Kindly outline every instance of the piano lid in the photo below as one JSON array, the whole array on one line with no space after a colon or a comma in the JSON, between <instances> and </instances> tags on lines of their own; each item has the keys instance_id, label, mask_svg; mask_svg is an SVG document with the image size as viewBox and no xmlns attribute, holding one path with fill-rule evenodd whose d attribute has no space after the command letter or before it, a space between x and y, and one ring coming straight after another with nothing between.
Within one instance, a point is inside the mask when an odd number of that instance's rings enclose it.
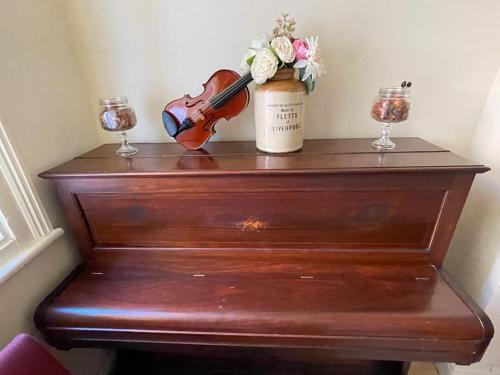
<instances>
[{"instance_id":1,"label":"piano lid","mask_svg":"<svg viewBox=\"0 0 500 375\"><path fill-rule=\"evenodd\" d=\"M95 177L139 177L181 175L278 174L309 173L372 173L461 170L478 173L490 170L483 165L469 161L447 150L441 148L419 138L395 138L397 148L383 153L370 147L371 139L365 138L352 138L350 139L305 140L303 149L298 152L286 154L267 154L256 149L254 141L209 142L203 150L187 150L176 143L140 143L135 145L139 148L139 153L126 159L115 155L116 144L105 144L70 161L40 174L42 178Z\"/></svg>"}]
</instances>

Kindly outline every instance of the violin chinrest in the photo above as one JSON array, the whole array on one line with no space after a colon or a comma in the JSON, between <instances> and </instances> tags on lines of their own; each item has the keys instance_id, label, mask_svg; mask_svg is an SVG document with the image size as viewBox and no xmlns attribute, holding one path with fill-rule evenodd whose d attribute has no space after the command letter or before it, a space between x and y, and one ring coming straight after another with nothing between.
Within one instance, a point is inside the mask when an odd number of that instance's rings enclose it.
<instances>
[{"instance_id":1,"label":"violin chinrest","mask_svg":"<svg viewBox=\"0 0 500 375\"><path fill-rule=\"evenodd\" d=\"M176 119L167 112L163 110L162 114L162 118L164 126L169 136L173 137L177 134L178 127Z\"/></svg>"}]
</instances>

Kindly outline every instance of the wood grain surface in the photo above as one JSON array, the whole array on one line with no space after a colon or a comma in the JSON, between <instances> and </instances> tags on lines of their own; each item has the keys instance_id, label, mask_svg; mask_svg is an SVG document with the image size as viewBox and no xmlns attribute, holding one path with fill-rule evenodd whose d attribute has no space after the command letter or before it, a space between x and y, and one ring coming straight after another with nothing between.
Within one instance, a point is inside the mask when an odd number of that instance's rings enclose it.
<instances>
[{"instance_id":1,"label":"wood grain surface","mask_svg":"<svg viewBox=\"0 0 500 375\"><path fill-rule=\"evenodd\" d=\"M370 139L313 140L305 141L303 149L296 153L274 155L261 152L256 149L254 142L214 142L207 144L206 150L188 151L175 144L136 144L139 149L138 154L128 158L117 157L114 153L116 145L104 145L92 151L41 174L45 178L105 176L152 176L240 174L246 173L275 174L287 174L299 172L316 173L396 172L422 170L442 171L447 170L465 170L479 172L488 171L486 167L472 162L417 138L395 138L397 146L395 150L381 153L370 147Z\"/></svg>"},{"instance_id":2,"label":"wood grain surface","mask_svg":"<svg viewBox=\"0 0 500 375\"><path fill-rule=\"evenodd\" d=\"M230 348L267 351L282 350L281 359L304 356L306 363L322 363L317 351L337 361L352 361L345 371L373 374L390 367L399 375L407 372L407 362L418 360L469 364L480 359L493 335L493 326L482 310L452 283L441 267L473 179L489 169L417 138L400 138L394 151L382 153L371 148L369 139L309 140L300 152L283 155L269 155L256 151L254 142L209 142L205 151L185 151L177 144L139 144L140 154L129 159L114 156L115 145L104 145L40 175L55 180L62 205L85 262L38 307L35 321L48 341L58 347L106 347L175 353L213 348L212 358Z\"/></svg>"}]
</instances>

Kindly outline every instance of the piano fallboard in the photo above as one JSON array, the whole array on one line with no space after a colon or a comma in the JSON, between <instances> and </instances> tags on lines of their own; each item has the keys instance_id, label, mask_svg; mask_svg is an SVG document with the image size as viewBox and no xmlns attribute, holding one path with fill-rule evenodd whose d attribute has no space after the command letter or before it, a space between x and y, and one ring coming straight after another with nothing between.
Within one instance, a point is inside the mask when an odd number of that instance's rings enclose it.
<instances>
[{"instance_id":1,"label":"piano fallboard","mask_svg":"<svg viewBox=\"0 0 500 375\"><path fill-rule=\"evenodd\" d=\"M98 252L93 260L77 273L60 293L51 296L39 317L39 323L53 343L74 346L99 346L160 349L165 344L187 344L311 348L325 348L334 350L336 354L350 357L407 361L416 360L459 362L473 362L482 351L491 333L484 325L487 321L474 305L467 304L433 265L327 263L319 261L290 259L269 253L262 255L256 254L246 261L236 254L229 255L216 251L208 251L191 254L177 250L112 249Z\"/></svg>"}]
</instances>

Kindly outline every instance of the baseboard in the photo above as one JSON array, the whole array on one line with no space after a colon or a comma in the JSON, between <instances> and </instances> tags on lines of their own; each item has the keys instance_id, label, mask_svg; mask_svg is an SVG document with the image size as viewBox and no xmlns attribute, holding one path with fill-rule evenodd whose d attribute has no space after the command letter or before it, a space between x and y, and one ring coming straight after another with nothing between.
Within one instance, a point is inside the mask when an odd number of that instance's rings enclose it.
<instances>
[{"instance_id":1,"label":"baseboard","mask_svg":"<svg viewBox=\"0 0 500 375\"><path fill-rule=\"evenodd\" d=\"M99 374L100 375L110 375L112 372L115 366L116 356L116 351L112 350L114 351L110 351L110 353L107 358L102 369Z\"/></svg>"},{"instance_id":2,"label":"baseboard","mask_svg":"<svg viewBox=\"0 0 500 375\"><path fill-rule=\"evenodd\" d=\"M473 366L457 366L456 364L446 363L436 363L435 365L440 375L500 375L500 368L497 367L493 368L490 367L488 368Z\"/></svg>"}]
</instances>

